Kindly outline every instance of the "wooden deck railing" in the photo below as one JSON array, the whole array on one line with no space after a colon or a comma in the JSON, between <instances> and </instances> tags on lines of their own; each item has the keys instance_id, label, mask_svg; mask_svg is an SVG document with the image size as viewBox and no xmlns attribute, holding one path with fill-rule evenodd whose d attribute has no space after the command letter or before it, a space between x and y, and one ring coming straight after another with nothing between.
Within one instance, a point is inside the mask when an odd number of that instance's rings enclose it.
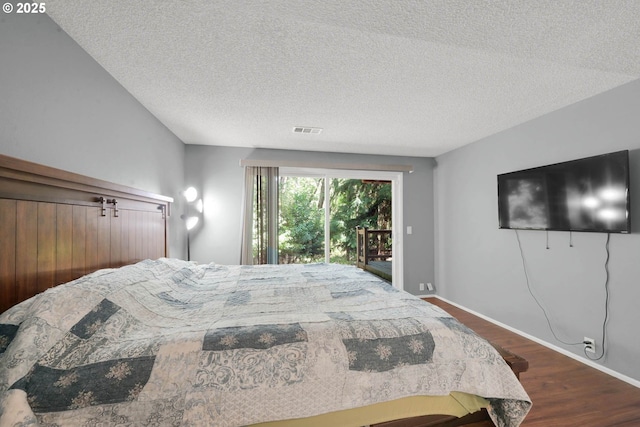
<instances>
[{"instance_id":1,"label":"wooden deck railing","mask_svg":"<svg viewBox=\"0 0 640 427\"><path fill-rule=\"evenodd\" d=\"M373 230L363 227L357 227L357 267L365 269L370 260L377 260L384 261L389 260L392 256L392 230Z\"/></svg>"}]
</instances>

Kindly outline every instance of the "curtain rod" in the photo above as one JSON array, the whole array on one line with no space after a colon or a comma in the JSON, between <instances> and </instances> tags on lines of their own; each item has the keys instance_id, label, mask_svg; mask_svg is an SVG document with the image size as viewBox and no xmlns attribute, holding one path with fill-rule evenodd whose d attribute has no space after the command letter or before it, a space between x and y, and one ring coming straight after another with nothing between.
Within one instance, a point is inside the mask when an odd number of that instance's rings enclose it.
<instances>
[{"instance_id":1,"label":"curtain rod","mask_svg":"<svg viewBox=\"0 0 640 427\"><path fill-rule=\"evenodd\" d=\"M270 160L248 159L240 159L240 166L265 167L294 167L305 168L328 169L353 170L376 171L407 172L412 173L414 169L412 165L398 165L376 164L342 163L317 162L313 161L309 162L289 160Z\"/></svg>"}]
</instances>

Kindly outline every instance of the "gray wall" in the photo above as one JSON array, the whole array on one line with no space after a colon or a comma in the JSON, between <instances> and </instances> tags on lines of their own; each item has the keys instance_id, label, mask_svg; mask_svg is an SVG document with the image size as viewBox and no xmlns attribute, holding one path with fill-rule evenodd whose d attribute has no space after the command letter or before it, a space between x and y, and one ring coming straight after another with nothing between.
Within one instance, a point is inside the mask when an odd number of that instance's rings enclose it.
<instances>
[{"instance_id":1,"label":"gray wall","mask_svg":"<svg viewBox=\"0 0 640 427\"><path fill-rule=\"evenodd\" d=\"M176 200L177 208L182 208L179 193L183 189L184 169L184 144L154 117L46 15L24 15L1 13L0 19L0 153L23 159L172 197ZM175 214L170 221L170 254L180 258L184 252L183 224Z\"/></svg>"},{"instance_id":2,"label":"gray wall","mask_svg":"<svg viewBox=\"0 0 640 427\"><path fill-rule=\"evenodd\" d=\"M359 155L281 150L251 149L186 145L186 185L193 185L202 190L205 206L205 217L201 228L194 232L191 249L192 259L201 262L215 262L223 264L238 264L240 260L240 241L242 196L244 176L243 168L239 166L240 159L271 159L333 163L412 164L415 172L403 175L404 193L403 219L405 227L411 225L414 232L410 235L404 235L404 285L406 290L415 294L426 294L418 290L419 283L434 282L433 160L425 158Z\"/></svg>"},{"instance_id":3,"label":"gray wall","mask_svg":"<svg viewBox=\"0 0 640 427\"><path fill-rule=\"evenodd\" d=\"M582 346L566 346L552 337L542 312L528 292L515 232L511 230L498 230L496 174L625 149L630 149L631 161L632 235L611 235L610 250L610 315L607 327L607 353L601 363L607 367L640 381L640 343L637 332L640 316L637 306L640 296L640 157L640 79L628 84L438 157L435 171L436 191L436 276L441 296L567 350L583 356ZM601 340L605 295L605 233L573 233L573 248L569 247L569 232L549 232L549 249L546 249L546 233L539 231L519 231L533 290L547 310L557 335L565 341L579 342L586 336Z\"/></svg>"}]
</instances>

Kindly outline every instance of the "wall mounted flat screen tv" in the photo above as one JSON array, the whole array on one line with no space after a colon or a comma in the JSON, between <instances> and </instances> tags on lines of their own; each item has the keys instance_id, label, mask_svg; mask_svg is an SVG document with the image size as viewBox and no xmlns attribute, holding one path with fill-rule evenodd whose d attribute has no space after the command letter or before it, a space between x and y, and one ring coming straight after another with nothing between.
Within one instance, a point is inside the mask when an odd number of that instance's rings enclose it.
<instances>
[{"instance_id":1,"label":"wall mounted flat screen tv","mask_svg":"<svg viewBox=\"0 0 640 427\"><path fill-rule=\"evenodd\" d=\"M626 150L617 152L498 175L499 228L518 229L630 233L629 164L629 154Z\"/></svg>"}]
</instances>

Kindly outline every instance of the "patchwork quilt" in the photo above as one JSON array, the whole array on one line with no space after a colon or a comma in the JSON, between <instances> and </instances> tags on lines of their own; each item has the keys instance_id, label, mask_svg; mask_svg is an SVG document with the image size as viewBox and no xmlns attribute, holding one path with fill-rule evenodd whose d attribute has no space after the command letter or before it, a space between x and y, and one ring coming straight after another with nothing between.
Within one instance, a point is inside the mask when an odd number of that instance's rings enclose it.
<instances>
[{"instance_id":1,"label":"patchwork quilt","mask_svg":"<svg viewBox=\"0 0 640 427\"><path fill-rule=\"evenodd\" d=\"M452 390L483 396L490 402L489 412L497 426L518 426L529 410L530 400L516 378L492 346L443 311L354 267L322 264L270 266L231 266L162 259L114 269L104 269L39 294L0 315L0 425L73 426L77 425L126 426L242 426L260 422L306 417L417 395L448 395Z\"/></svg>"}]
</instances>

